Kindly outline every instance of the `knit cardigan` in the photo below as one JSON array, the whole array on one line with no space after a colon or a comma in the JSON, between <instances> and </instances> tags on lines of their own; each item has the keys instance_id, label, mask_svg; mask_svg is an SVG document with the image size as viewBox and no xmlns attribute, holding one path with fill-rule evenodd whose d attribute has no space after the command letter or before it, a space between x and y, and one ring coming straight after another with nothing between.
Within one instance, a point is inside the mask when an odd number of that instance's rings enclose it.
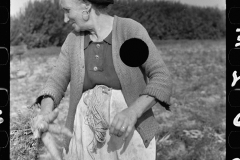
<instances>
[{"instance_id":1,"label":"knit cardigan","mask_svg":"<svg viewBox=\"0 0 240 160\"><path fill-rule=\"evenodd\" d=\"M114 67L121 84L122 92L128 106L130 106L141 95L149 95L154 97L163 107L170 107L170 97L172 89L172 81L168 70L161 57L160 53L152 41L144 27L137 22L131 19L114 16L114 19L112 33L112 55ZM40 103L43 95L47 94L53 96L55 107L57 107L63 97L69 83L70 83L70 95L69 108L67 118L65 125L70 131L73 131L73 127L76 109L78 103L82 96L83 84L85 72L84 55L84 33L72 31L67 37L62 47L57 61L54 66L53 70L44 87L39 94L35 103ZM139 67L130 67L124 64L120 58L119 51L122 44L127 40L133 38L138 38L142 40L147 44L149 51L148 59ZM148 147L149 143L154 137L159 128L159 125L153 115L152 109L148 109L138 120L135 127L143 140L145 147ZM65 141L64 146L67 152L70 141L70 138L65 137Z\"/></svg>"}]
</instances>

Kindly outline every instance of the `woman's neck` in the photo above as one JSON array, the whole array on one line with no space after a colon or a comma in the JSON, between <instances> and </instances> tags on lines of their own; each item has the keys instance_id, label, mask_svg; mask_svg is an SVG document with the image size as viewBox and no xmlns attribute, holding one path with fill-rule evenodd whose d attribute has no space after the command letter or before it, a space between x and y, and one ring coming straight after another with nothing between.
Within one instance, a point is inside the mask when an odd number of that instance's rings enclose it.
<instances>
[{"instance_id":1,"label":"woman's neck","mask_svg":"<svg viewBox=\"0 0 240 160\"><path fill-rule=\"evenodd\" d=\"M112 30L114 17L108 15L100 14L99 16L95 15L94 16L92 22L92 26L90 30L89 29L90 33L90 39L95 42L99 42L104 40L102 39L104 39L109 35Z\"/></svg>"}]
</instances>

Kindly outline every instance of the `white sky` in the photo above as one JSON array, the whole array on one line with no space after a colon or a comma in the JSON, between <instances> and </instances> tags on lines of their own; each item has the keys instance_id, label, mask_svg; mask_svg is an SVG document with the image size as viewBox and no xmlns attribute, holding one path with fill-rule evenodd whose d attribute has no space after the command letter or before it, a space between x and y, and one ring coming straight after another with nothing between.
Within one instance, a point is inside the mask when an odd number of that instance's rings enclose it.
<instances>
[{"instance_id":1,"label":"white sky","mask_svg":"<svg viewBox=\"0 0 240 160\"><path fill-rule=\"evenodd\" d=\"M190 5L206 6L211 6L221 8L221 9L225 9L226 7L226 0L171 0L174 1L179 1L183 3L192 4ZM10 0L10 12L11 16L13 16L17 14L18 12L19 14L20 9L22 9L25 5L26 7L26 5L29 0ZM30 1L35 1L33 0L32 0Z\"/></svg>"}]
</instances>

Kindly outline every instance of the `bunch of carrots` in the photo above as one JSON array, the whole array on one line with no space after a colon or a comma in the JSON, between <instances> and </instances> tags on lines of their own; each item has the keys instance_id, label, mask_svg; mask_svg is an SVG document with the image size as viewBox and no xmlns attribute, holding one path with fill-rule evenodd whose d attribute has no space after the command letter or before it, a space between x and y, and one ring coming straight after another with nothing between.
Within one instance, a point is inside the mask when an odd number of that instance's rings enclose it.
<instances>
[{"instance_id":1,"label":"bunch of carrots","mask_svg":"<svg viewBox=\"0 0 240 160\"><path fill-rule=\"evenodd\" d=\"M72 133L65 127L57 124L54 124L53 122L57 117L59 112L58 109L56 109L50 113L46 115L41 115L41 114L34 118L32 124L32 129L34 136L34 138L41 138L42 141L54 160L62 160L62 154L60 150L57 146L53 136L52 137L52 133L55 134L63 134L67 136L72 137Z\"/></svg>"}]
</instances>

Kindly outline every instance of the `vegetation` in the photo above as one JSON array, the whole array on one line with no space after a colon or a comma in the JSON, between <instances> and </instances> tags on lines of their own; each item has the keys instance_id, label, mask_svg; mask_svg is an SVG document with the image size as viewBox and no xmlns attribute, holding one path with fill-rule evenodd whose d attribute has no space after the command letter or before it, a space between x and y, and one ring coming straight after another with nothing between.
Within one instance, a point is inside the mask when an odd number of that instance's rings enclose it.
<instances>
[{"instance_id":1,"label":"vegetation","mask_svg":"<svg viewBox=\"0 0 240 160\"><path fill-rule=\"evenodd\" d=\"M136 1L118 0L112 7L110 14L134 19L142 24L147 30L152 38L165 40L170 39L219 39L224 38L226 33L225 16L225 12L218 9L209 7L205 8L185 5L178 2L166 1L148 1L140 0ZM10 38L11 45L17 45L22 41L27 44L29 48L35 48L51 46L61 46L65 39L67 34L71 31L72 27L65 24L63 20L63 12L59 4L59 0L43 0L41 1L29 1L24 12L15 17L11 17Z\"/></svg>"},{"instance_id":2,"label":"vegetation","mask_svg":"<svg viewBox=\"0 0 240 160\"><path fill-rule=\"evenodd\" d=\"M22 13L17 17L11 17L10 37L10 41L11 45L18 45L22 41L27 44L29 48L35 48L51 46L60 46L64 41L67 35L71 31L69 26L67 26L63 21L63 13L61 9L59 4L59 0L45 0L41 1L29 1L24 13Z\"/></svg>"},{"instance_id":3,"label":"vegetation","mask_svg":"<svg viewBox=\"0 0 240 160\"><path fill-rule=\"evenodd\" d=\"M186 41L155 41L156 46L162 51L162 55L165 62L171 72L174 85L171 101L171 112L167 111L162 108L154 107L154 114L160 124L159 134L157 136L157 160L225 160L226 152L225 146L226 142L225 132L226 128L226 80L226 67L226 47L225 40L217 41L206 41L198 40ZM60 50L61 49L57 47L33 49L23 56L21 62L15 57L10 63L11 75L10 87L11 91L10 108L11 121L10 125L11 129L11 160L30 160L37 156L43 160L50 160L49 156L43 146L32 139L32 134L30 130L30 119L37 113L37 109L30 107L42 87L45 83L52 69ZM55 123L61 124L65 123L68 108L69 94L69 88L59 106L61 111ZM59 145L61 145L61 137L56 137Z\"/></svg>"},{"instance_id":4,"label":"vegetation","mask_svg":"<svg viewBox=\"0 0 240 160\"><path fill-rule=\"evenodd\" d=\"M217 39L225 37L226 30L225 25L225 12L220 10L216 8L206 7L206 8L181 4L180 2L168 1L155 1L157 0L149 1L140 0L136 1L132 1L119 1L114 5L111 13L124 17L131 18L141 23L147 30L152 38L159 39L197 39Z\"/></svg>"}]
</instances>

